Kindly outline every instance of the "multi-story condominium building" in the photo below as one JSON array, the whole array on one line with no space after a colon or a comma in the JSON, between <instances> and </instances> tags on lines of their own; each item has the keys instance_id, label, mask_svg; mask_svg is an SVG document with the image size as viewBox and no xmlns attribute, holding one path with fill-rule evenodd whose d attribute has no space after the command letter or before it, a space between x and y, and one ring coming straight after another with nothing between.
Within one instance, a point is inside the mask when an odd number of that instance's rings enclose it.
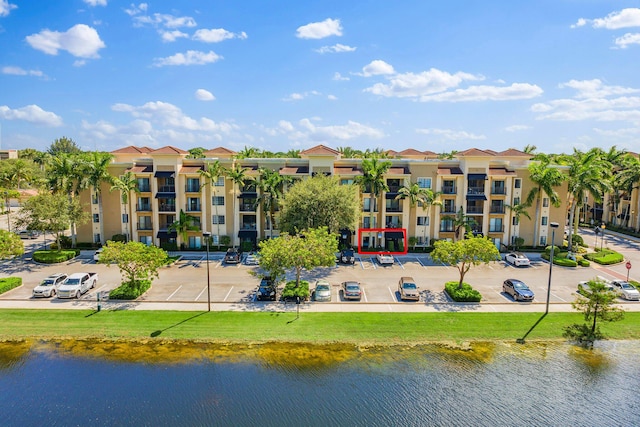
<instances>
[{"instance_id":1,"label":"multi-story condominium building","mask_svg":"<svg viewBox=\"0 0 640 427\"><path fill-rule=\"evenodd\" d=\"M105 183L101 188L81 195L82 201L90 206L93 221L78 227L78 241L104 242L117 234L131 235L129 239L155 245L176 244L191 248L201 248L204 244L202 231L211 232L214 246L226 235L236 247L244 242L255 244L261 239L278 235L277 224L269 224L270 217L259 202L262 195L255 181L248 181L241 188L225 175L212 185L199 174L209 164L217 161L228 170L238 163L250 178L258 179L260 169L267 168L294 179L304 179L319 174L337 176L342 185L351 185L362 172L362 159L342 158L339 151L320 145L300 152L300 158L251 158L235 159L233 151L223 148L208 150L203 159L189 159L187 151L169 146L157 149L132 146L112 151L113 159L108 172L117 177L129 171L136 177L136 191L130 191L128 205L123 205L119 191L110 191L110 185ZM350 245L369 245L369 241L357 242L358 228L404 228L417 246L429 246L434 239L450 239L454 237L456 216L461 210L471 221L473 232L489 236L501 250L517 237L523 238L526 245L547 245L551 240L550 222L556 222L564 226L567 210L566 201L559 207L552 206L546 193L541 195L540 212L537 228L534 205L527 210L531 218L513 216L510 207L524 202L534 185L529 178L530 155L514 149L498 152L490 150L468 149L445 159L432 152L409 149L400 152L388 151L391 166L384 177L389 190L380 195L374 203L372 219L370 212L371 195L361 192L361 217L359 223L340 235ZM438 193L440 204L431 206L411 205L410 200L396 200L400 188L414 183ZM185 240L169 227L179 218L181 211L193 218L194 229L188 231ZM381 236L375 245L384 247L398 235ZM566 184L558 188L558 194L566 195Z\"/></svg>"}]
</instances>

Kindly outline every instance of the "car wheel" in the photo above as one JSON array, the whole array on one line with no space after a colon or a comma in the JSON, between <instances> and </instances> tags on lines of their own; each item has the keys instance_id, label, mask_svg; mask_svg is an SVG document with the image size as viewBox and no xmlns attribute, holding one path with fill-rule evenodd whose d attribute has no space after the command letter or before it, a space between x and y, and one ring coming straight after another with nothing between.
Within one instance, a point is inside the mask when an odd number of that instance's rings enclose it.
<instances>
[{"instance_id":1,"label":"car wheel","mask_svg":"<svg viewBox=\"0 0 640 427\"><path fill-rule=\"evenodd\" d=\"M54 290L52 290L50 296L50 297L54 297L56 295L56 291Z\"/></svg>"},{"instance_id":2,"label":"car wheel","mask_svg":"<svg viewBox=\"0 0 640 427\"><path fill-rule=\"evenodd\" d=\"M514 293L512 297L513 297L514 302L517 302L518 301L518 297L516 293Z\"/></svg>"}]
</instances>

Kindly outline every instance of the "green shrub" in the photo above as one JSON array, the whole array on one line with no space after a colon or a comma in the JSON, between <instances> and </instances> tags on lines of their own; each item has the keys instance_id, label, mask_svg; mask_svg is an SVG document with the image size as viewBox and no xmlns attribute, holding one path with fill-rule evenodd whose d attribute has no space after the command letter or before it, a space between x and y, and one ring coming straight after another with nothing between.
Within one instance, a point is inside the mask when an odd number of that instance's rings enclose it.
<instances>
[{"instance_id":1,"label":"green shrub","mask_svg":"<svg viewBox=\"0 0 640 427\"><path fill-rule=\"evenodd\" d=\"M583 267L588 267L590 266L590 262L588 260L584 259L580 259L578 262L579 265Z\"/></svg>"},{"instance_id":2,"label":"green shrub","mask_svg":"<svg viewBox=\"0 0 640 427\"><path fill-rule=\"evenodd\" d=\"M74 250L41 250L33 252L33 260L40 263L51 264L64 262L69 260L80 254L79 253L79 248Z\"/></svg>"},{"instance_id":3,"label":"green shrub","mask_svg":"<svg viewBox=\"0 0 640 427\"><path fill-rule=\"evenodd\" d=\"M281 294L281 298L284 300L295 300L299 296L302 301L309 299L309 285L308 281L300 281L300 285L296 288L296 281L290 281L285 284L285 287Z\"/></svg>"},{"instance_id":4,"label":"green shrub","mask_svg":"<svg viewBox=\"0 0 640 427\"><path fill-rule=\"evenodd\" d=\"M562 251L560 247L556 246L554 246L554 256L555 256ZM551 250L551 245L550 245L546 247L545 247L544 251L546 254L550 254Z\"/></svg>"},{"instance_id":5,"label":"green shrub","mask_svg":"<svg viewBox=\"0 0 640 427\"><path fill-rule=\"evenodd\" d=\"M0 279L0 294L4 293L10 290L20 286L22 285L22 278L20 277L6 277L8 278L4 278Z\"/></svg>"},{"instance_id":6,"label":"green shrub","mask_svg":"<svg viewBox=\"0 0 640 427\"><path fill-rule=\"evenodd\" d=\"M568 252L561 252L556 255L555 249L554 252L554 259L553 263L556 265L570 267L577 267L578 262L568 258L566 258ZM550 257L549 253L546 252L541 254L541 257L549 262Z\"/></svg>"},{"instance_id":7,"label":"green shrub","mask_svg":"<svg viewBox=\"0 0 640 427\"><path fill-rule=\"evenodd\" d=\"M146 292L151 286L151 280L139 280L133 283L127 282L123 283L118 287L109 292L109 299L122 300L134 300Z\"/></svg>"},{"instance_id":8,"label":"green shrub","mask_svg":"<svg viewBox=\"0 0 640 427\"><path fill-rule=\"evenodd\" d=\"M577 234L572 234L572 239L571 237L572 243L572 245L580 246L584 246L584 241L583 237Z\"/></svg>"},{"instance_id":9,"label":"green shrub","mask_svg":"<svg viewBox=\"0 0 640 427\"><path fill-rule=\"evenodd\" d=\"M253 244L254 243L245 241L241 243L240 248L242 252L248 252L252 250L253 250Z\"/></svg>"},{"instance_id":10,"label":"green shrub","mask_svg":"<svg viewBox=\"0 0 640 427\"><path fill-rule=\"evenodd\" d=\"M168 251L177 251L178 249L177 243L173 243L165 242L160 245L160 246L163 250Z\"/></svg>"},{"instance_id":11,"label":"green shrub","mask_svg":"<svg viewBox=\"0 0 640 427\"><path fill-rule=\"evenodd\" d=\"M480 293L472 288L469 284L463 282L462 289L459 288L459 282L455 281L445 283L445 290L452 299L457 302L480 302L482 297Z\"/></svg>"},{"instance_id":12,"label":"green shrub","mask_svg":"<svg viewBox=\"0 0 640 427\"><path fill-rule=\"evenodd\" d=\"M124 234L114 234L111 239L112 241L117 242L126 242L126 235Z\"/></svg>"},{"instance_id":13,"label":"green shrub","mask_svg":"<svg viewBox=\"0 0 640 427\"><path fill-rule=\"evenodd\" d=\"M221 245L225 246L229 246L231 242L231 240L230 236L224 235L222 237L221 235L219 240Z\"/></svg>"},{"instance_id":14,"label":"green shrub","mask_svg":"<svg viewBox=\"0 0 640 427\"><path fill-rule=\"evenodd\" d=\"M619 253L612 250L606 249L593 253L585 254L584 257L591 261L593 261L602 265L607 265L616 264L622 262L624 259L623 255Z\"/></svg>"}]
</instances>

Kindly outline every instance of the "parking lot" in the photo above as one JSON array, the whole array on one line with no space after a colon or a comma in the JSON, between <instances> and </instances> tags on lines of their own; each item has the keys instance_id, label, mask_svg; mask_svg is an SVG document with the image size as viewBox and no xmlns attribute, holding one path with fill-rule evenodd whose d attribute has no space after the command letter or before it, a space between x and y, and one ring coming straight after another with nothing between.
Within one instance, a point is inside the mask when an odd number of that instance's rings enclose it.
<instances>
[{"instance_id":1,"label":"parking lot","mask_svg":"<svg viewBox=\"0 0 640 427\"><path fill-rule=\"evenodd\" d=\"M332 287L331 303L308 302L313 305L360 304L364 303L399 306L421 306L437 304L446 304L451 302L443 290L445 281L458 281L459 273L456 267L437 264L427 254L395 256L394 264L390 266L380 266L374 257L367 255L357 256L355 265L340 265L303 272L302 279L310 282L311 289L317 279L327 279ZM66 307L85 301L96 301L98 292L103 296L119 285L121 279L118 267L98 264L93 261L91 252L86 252L79 257L66 263L52 266L33 263L28 257L20 261L2 262L0 277L18 275L23 278L23 285L0 296L0 300L10 300L35 301L31 296L33 288L44 278L53 273L95 272L99 274L98 286L81 297L79 301L54 299L47 300L53 306ZM549 263L541 259L539 254L529 254L531 266L515 267L503 261L472 267L464 279L482 294L482 304L501 304L513 306L514 311L533 303L513 302L511 297L502 292L502 281L512 278L524 281L535 294L533 305L545 303L549 278ZM152 288L138 301L160 303L203 303L207 301L207 263L204 253L190 253L174 264L161 269L159 278L154 279ZM211 253L209 264L211 301L215 303L227 303L238 304L255 302L255 295L259 281L259 267L240 264L224 264L222 253ZM578 281L592 279L597 275L612 279L620 276L615 271L595 265L587 268L577 268L553 267L550 303L570 304L574 299ZM401 301L397 289L399 279L404 276L412 276L420 290L420 301ZM363 292L361 301L344 301L340 283L352 280L361 283ZM287 276L287 281L295 278L291 271ZM636 302L619 301L625 304L640 304ZM258 304L274 304L269 302L262 302Z\"/></svg>"}]
</instances>

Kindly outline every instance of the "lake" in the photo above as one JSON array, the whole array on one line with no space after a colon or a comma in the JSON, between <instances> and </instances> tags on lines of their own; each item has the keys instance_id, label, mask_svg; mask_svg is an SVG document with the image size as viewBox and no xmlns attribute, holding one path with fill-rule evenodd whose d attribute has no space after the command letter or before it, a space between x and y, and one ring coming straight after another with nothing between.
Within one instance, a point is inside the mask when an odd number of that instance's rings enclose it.
<instances>
[{"instance_id":1,"label":"lake","mask_svg":"<svg viewBox=\"0 0 640 427\"><path fill-rule=\"evenodd\" d=\"M0 426L105 426L122 425L151 426L423 426L427 425L500 426L526 425L535 426L640 426L640 406L637 395L640 385L640 341L604 341L592 351L562 343L473 343L462 348L436 345L361 348L350 345L320 345L284 344L234 345L156 341L139 342L71 341L32 341L0 343L0 389L3 405Z\"/></svg>"}]
</instances>

